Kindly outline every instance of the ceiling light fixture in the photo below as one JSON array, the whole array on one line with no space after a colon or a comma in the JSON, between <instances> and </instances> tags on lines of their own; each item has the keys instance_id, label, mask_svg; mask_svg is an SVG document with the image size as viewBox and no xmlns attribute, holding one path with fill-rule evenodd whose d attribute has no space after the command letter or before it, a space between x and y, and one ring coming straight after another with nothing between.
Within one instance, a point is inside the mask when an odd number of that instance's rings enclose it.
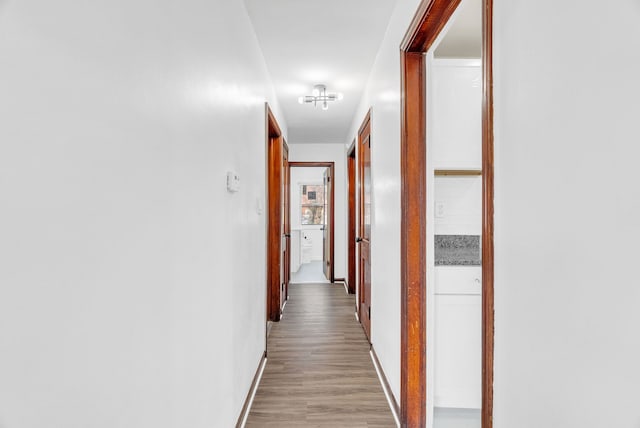
<instances>
[{"instance_id":1,"label":"ceiling light fixture","mask_svg":"<svg viewBox=\"0 0 640 428\"><path fill-rule=\"evenodd\" d=\"M313 87L312 95L308 95L302 96L297 99L300 104L313 103L317 107L319 103L323 110L328 110L328 102L333 101L338 101L343 99L343 93L327 93L325 84L318 84Z\"/></svg>"}]
</instances>

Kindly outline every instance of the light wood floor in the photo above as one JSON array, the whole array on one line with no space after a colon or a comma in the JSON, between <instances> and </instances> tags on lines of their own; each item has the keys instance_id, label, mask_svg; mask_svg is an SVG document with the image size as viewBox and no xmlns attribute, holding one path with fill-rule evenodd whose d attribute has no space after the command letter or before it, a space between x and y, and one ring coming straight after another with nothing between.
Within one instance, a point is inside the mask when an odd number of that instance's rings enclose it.
<instances>
[{"instance_id":1,"label":"light wood floor","mask_svg":"<svg viewBox=\"0 0 640 428\"><path fill-rule=\"evenodd\" d=\"M396 427L395 422L369 355L369 346L361 327L354 316L355 300L353 295L347 295L342 284L291 284L283 319L278 323L273 324L268 341L267 363L247 421L246 427Z\"/></svg>"}]
</instances>

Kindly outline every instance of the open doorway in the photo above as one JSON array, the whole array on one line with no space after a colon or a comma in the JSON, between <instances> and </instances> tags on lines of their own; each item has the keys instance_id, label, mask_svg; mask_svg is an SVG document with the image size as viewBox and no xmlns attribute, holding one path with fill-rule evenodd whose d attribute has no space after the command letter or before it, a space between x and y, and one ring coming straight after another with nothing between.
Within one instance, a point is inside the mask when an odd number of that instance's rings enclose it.
<instances>
[{"instance_id":1,"label":"open doorway","mask_svg":"<svg viewBox=\"0 0 640 428\"><path fill-rule=\"evenodd\" d=\"M350 294L356 294L356 267L357 263L356 254L356 237L357 233L356 212L357 189L356 188L356 144L355 139L347 151L347 167L348 215L347 250L348 260L347 267L348 273L346 278L347 284L347 289ZM356 302L356 312L358 312L358 306Z\"/></svg>"},{"instance_id":2,"label":"open doorway","mask_svg":"<svg viewBox=\"0 0 640 428\"><path fill-rule=\"evenodd\" d=\"M402 75L402 205L401 248L402 289L401 332L401 418L403 426L491 428L492 424L493 374L493 213L492 0L423 0L401 45ZM456 23L473 25L472 55L452 36L442 44ZM468 131L469 143L452 134ZM462 111L472 111L473 119L462 117Z\"/></svg>"},{"instance_id":3,"label":"open doorway","mask_svg":"<svg viewBox=\"0 0 640 428\"><path fill-rule=\"evenodd\" d=\"M331 283L335 281L334 270L334 203L335 199L334 180L334 162L289 162L290 174L290 215L291 223L290 236L291 244L290 261L291 283Z\"/></svg>"},{"instance_id":4,"label":"open doorway","mask_svg":"<svg viewBox=\"0 0 640 428\"><path fill-rule=\"evenodd\" d=\"M427 188L425 209L427 225L426 236L427 253L426 268L427 343L433 345L427 348L427 427L440 428L450 427L481 428L482 386L482 263L481 250L482 230L482 0L461 0L455 12L426 54L425 67L427 140L426 157Z\"/></svg>"}]
</instances>

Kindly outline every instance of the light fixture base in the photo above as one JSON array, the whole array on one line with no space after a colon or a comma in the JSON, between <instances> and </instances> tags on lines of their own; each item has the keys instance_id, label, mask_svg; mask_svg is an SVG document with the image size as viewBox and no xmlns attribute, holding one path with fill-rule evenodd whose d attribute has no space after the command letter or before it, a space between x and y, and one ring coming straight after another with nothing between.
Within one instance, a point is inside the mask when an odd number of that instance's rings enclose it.
<instances>
[{"instance_id":1,"label":"light fixture base","mask_svg":"<svg viewBox=\"0 0 640 428\"><path fill-rule=\"evenodd\" d=\"M313 86L312 95L305 95L298 98L298 102L301 104L309 103L307 104L313 103L316 108L319 104L322 108L322 110L328 110L328 103L334 101L339 101L343 99L343 93L328 93L327 90L326 85L322 84L317 84Z\"/></svg>"}]
</instances>

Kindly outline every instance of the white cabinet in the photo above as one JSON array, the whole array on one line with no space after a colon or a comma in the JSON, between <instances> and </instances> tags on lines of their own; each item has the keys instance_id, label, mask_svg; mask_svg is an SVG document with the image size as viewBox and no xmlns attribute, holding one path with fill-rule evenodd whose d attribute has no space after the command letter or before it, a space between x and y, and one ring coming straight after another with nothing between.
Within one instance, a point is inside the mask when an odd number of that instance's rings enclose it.
<instances>
[{"instance_id":1,"label":"white cabinet","mask_svg":"<svg viewBox=\"0 0 640 428\"><path fill-rule=\"evenodd\" d=\"M433 104L430 120L434 144L432 154L434 168L439 169L457 168L464 169L477 169L481 168L482 105L481 68L479 59L435 59L433 65L433 86L432 90Z\"/></svg>"},{"instance_id":2,"label":"white cabinet","mask_svg":"<svg viewBox=\"0 0 640 428\"><path fill-rule=\"evenodd\" d=\"M434 178L427 180L427 242L430 249L435 247L435 235L480 235L482 214L482 176L435 176L435 170L481 170L482 70L478 59L430 59L427 68L429 98L427 107L428 137L427 157L429 178ZM428 270L428 339L429 343L427 369L431 381L428 393L434 397L430 405L437 407L476 409L481 408L481 373L482 361L481 336L482 296L481 267L465 265L436 265L435 257L428 253L427 265L434 267ZM454 250L455 257L440 258L439 263L460 263Z\"/></svg>"},{"instance_id":3,"label":"white cabinet","mask_svg":"<svg viewBox=\"0 0 640 428\"><path fill-rule=\"evenodd\" d=\"M301 252L300 245L301 235L300 230L292 229L291 232L291 239L290 243L291 255L291 261L290 272L296 272L299 270L301 262Z\"/></svg>"},{"instance_id":4,"label":"white cabinet","mask_svg":"<svg viewBox=\"0 0 640 428\"><path fill-rule=\"evenodd\" d=\"M434 362L435 366L434 381L434 403L436 407L465 408L481 408L481 268L476 266L436 266L435 271L436 282L434 297L435 303Z\"/></svg>"},{"instance_id":5,"label":"white cabinet","mask_svg":"<svg viewBox=\"0 0 640 428\"><path fill-rule=\"evenodd\" d=\"M445 265L435 267L435 294L442 294L467 295L474 294L481 295L482 271L480 266L461 266Z\"/></svg>"}]
</instances>

